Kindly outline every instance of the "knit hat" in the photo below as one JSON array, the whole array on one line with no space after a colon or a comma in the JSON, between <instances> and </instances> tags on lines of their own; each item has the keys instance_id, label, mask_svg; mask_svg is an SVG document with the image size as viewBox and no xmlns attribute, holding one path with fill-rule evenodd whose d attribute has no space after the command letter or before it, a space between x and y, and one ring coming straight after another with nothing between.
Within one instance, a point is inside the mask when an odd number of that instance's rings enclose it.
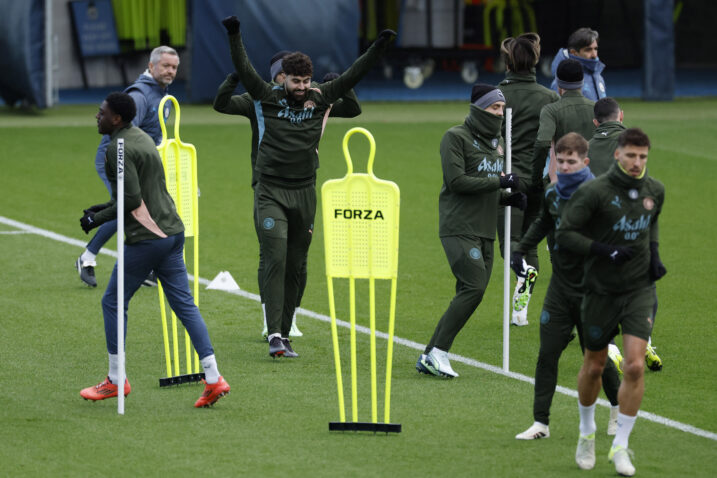
<instances>
[{"instance_id":1,"label":"knit hat","mask_svg":"<svg viewBox=\"0 0 717 478\"><path fill-rule=\"evenodd\" d=\"M273 55L270 61L270 70L271 80L273 80L279 73L283 71L282 66L282 59L286 56L292 52L285 50L281 50Z\"/></svg>"},{"instance_id":2,"label":"knit hat","mask_svg":"<svg viewBox=\"0 0 717 478\"><path fill-rule=\"evenodd\" d=\"M491 85L477 83L473 85L471 93L471 103L482 109L486 108L497 101L501 101L505 102L505 98L501 90Z\"/></svg>"},{"instance_id":3,"label":"knit hat","mask_svg":"<svg viewBox=\"0 0 717 478\"><path fill-rule=\"evenodd\" d=\"M567 90L581 89L583 85L583 71L582 66L579 61L571 59L566 59L559 63L556 73L557 81L557 87Z\"/></svg>"}]
</instances>

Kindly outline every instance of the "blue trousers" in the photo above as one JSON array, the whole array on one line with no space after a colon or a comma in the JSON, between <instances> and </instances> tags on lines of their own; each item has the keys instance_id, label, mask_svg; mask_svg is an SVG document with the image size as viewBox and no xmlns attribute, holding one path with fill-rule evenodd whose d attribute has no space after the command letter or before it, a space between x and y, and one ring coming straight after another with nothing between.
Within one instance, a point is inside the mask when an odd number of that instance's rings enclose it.
<instances>
[{"instance_id":1,"label":"blue trousers","mask_svg":"<svg viewBox=\"0 0 717 478\"><path fill-rule=\"evenodd\" d=\"M154 270L162 284L166 296L172 309L183 324L200 359L213 354L214 352L205 323L194 301L189 287L186 266L183 259L184 232L162 239L141 241L124 247L125 276L124 285L124 308L125 338L127 331L127 313L130 300L150 271ZM117 343L117 264L115 264L109 283L102 299L102 306L104 319L107 349L110 354L116 354L118 350Z\"/></svg>"}]
</instances>

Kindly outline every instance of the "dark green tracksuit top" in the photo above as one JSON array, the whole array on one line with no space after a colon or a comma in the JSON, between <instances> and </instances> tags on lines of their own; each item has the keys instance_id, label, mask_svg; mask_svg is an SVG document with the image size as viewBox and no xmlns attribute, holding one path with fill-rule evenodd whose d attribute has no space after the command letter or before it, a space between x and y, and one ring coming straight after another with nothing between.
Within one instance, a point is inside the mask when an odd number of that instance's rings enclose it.
<instances>
[{"instance_id":1,"label":"dark green tracksuit top","mask_svg":"<svg viewBox=\"0 0 717 478\"><path fill-rule=\"evenodd\" d=\"M561 137L570 132L576 132L580 134L587 140L592 138L595 128L592 120L594 116L594 101L584 97L580 90L567 90L557 102L548 104L541 109L538 133L535 140L532 165L533 169L532 180L534 185L541 183L546 158L550 150L552 140L557 143Z\"/></svg>"},{"instance_id":2,"label":"dark green tracksuit top","mask_svg":"<svg viewBox=\"0 0 717 478\"><path fill-rule=\"evenodd\" d=\"M616 161L608 172L578 188L565 208L555 237L560 248L585 255L584 289L600 295L619 295L648 286L652 283L649 276L650 256L649 242L658 242L657 220L664 201L665 188L661 182L645 174L641 179L633 178L623 171ZM615 265L607 257L588 254L593 241L614 245L630 246L635 256L623 264Z\"/></svg>"},{"instance_id":3,"label":"dark green tracksuit top","mask_svg":"<svg viewBox=\"0 0 717 478\"><path fill-rule=\"evenodd\" d=\"M340 76L334 80L310 89L301 104L295 104L287 94L284 87L265 82L256 72L249 61L240 34L229 35L230 46L233 64L242 83L255 102L259 127L259 141L256 162L256 171L260 174L291 180L313 178L319 165L318 154L318 146L323 130L325 112L338 100L357 84L380 58L385 48L374 44Z\"/></svg>"},{"instance_id":4,"label":"dark green tracksuit top","mask_svg":"<svg viewBox=\"0 0 717 478\"><path fill-rule=\"evenodd\" d=\"M252 178L251 185L253 189L258 181L255 169L259 135L258 119L254 101L248 93L240 95L231 95L239 82L237 74L232 72L219 87L213 106L216 111L227 114L244 116L249 119L252 132L251 155ZM329 111L329 117L353 118L361 114L361 107L353 88L340 99L332 105ZM312 83L313 87L318 87L318 83Z\"/></svg>"},{"instance_id":5,"label":"dark green tracksuit top","mask_svg":"<svg viewBox=\"0 0 717 478\"><path fill-rule=\"evenodd\" d=\"M557 102L560 97L556 92L540 85L536 82L535 69L529 74L522 74L507 72L506 77L498 86L506 98L506 108L512 108L512 148L511 171L520 177L529 180L532 174L533 166L533 149L538 130L541 108L547 104ZM502 128L503 136L505 139L505 121ZM539 167L544 167L544 156Z\"/></svg>"},{"instance_id":6,"label":"dark green tracksuit top","mask_svg":"<svg viewBox=\"0 0 717 478\"><path fill-rule=\"evenodd\" d=\"M626 128L623 124L618 121L606 121L599 125L589 142L589 147L588 156L590 159L590 168L594 175L598 176L606 173L615 162L614 153L617 147L617 138Z\"/></svg>"},{"instance_id":7,"label":"dark green tracksuit top","mask_svg":"<svg viewBox=\"0 0 717 478\"><path fill-rule=\"evenodd\" d=\"M105 170L112 187L112 199L106 208L96 213L94 219L99 225L117 217L116 199L117 195L117 140L124 137L124 189L125 229L126 243L131 244L144 240L156 239L177 234L184 231L184 226L178 214L174 203L167 190L163 165L153 139L138 127L131 125L119 129L111 134L105 158Z\"/></svg>"},{"instance_id":8,"label":"dark green tracksuit top","mask_svg":"<svg viewBox=\"0 0 717 478\"><path fill-rule=\"evenodd\" d=\"M500 135L502 117L496 116L471 104L469 114L463 124L452 127L444 135L440 145L440 151L443 174L443 183L439 196L439 237L463 235L476 236L494 240L497 223L497 206L507 194L499 189L499 177L503 169L504 157L504 143Z\"/></svg>"},{"instance_id":9,"label":"dark green tracksuit top","mask_svg":"<svg viewBox=\"0 0 717 478\"><path fill-rule=\"evenodd\" d=\"M537 246L543 238L547 236L547 240L553 272L551 278L551 287L554 283L566 291L571 291L578 295L582 295L581 285L583 274L584 256L570 251L564 248L559 248L555 241L555 231L559 225L562 212L569 200L561 198L556 191L555 185L551 185L545 192L545 198L541 205L540 214L530 226L528 230L521 239L517 247L518 251L525 252Z\"/></svg>"}]
</instances>

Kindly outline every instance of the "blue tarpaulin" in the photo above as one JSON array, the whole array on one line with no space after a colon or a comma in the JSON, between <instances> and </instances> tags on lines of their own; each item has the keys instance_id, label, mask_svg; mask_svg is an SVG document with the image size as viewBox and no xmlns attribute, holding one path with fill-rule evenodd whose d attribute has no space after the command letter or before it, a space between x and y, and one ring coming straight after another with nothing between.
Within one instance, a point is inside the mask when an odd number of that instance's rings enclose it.
<instances>
[{"instance_id":1,"label":"blue tarpaulin","mask_svg":"<svg viewBox=\"0 0 717 478\"><path fill-rule=\"evenodd\" d=\"M220 21L227 16L236 15L241 23L241 33L249 57L257 72L269 82L269 60L278 50L301 51L311 57L314 67L314 78L322 78L324 74L330 71L341 73L351 65L358 55L359 4L354 0L303 0L299 2L292 0L192 0L190 25L191 31L192 62L188 91L189 101L202 102L212 101L221 82L233 71L226 32Z\"/></svg>"}]
</instances>

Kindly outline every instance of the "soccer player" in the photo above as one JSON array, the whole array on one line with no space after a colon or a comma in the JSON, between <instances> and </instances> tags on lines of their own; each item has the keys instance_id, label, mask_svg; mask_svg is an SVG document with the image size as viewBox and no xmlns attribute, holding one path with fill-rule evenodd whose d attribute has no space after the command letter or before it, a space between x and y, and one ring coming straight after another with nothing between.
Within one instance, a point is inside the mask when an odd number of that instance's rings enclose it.
<instances>
[{"instance_id":1,"label":"soccer player","mask_svg":"<svg viewBox=\"0 0 717 478\"><path fill-rule=\"evenodd\" d=\"M179 56L175 50L167 46L161 46L156 48L151 52L147 70L139 76L135 82L124 90L135 102L137 113L131 123L150 135L156 146L160 144L162 137L158 114L158 108L162 98L168 94L168 87L173 81L176 75L179 64ZM75 264L81 280L91 287L97 287L95 272L96 256L102 247L116 232L116 220L110 220L102 225L87 245L85 250L77 260ZM111 195L111 187L105 172L105 153L110 140L109 136L104 135L98 147L95 159L95 166L98 173ZM156 278L150 273L143 285L156 285ZM171 104L167 102L164 113L165 120L169 115Z\"/></svg>"},{"instance_id":2,"label":"soccer player","mask_svg":"<svg viewBox=\"0 0 717 478\"><path fill-rule=\"evenodd\" d=\"M593 121L597 128L592 138L589 142L589 152L591 160L591 169L597 177L607 172L615 161L615 151L617 147L617 140L619 136L626 128L623 124L624 115L617 102L613 98L605 97L596 102L594 108L595 117ZM656 352L649 337L646 352L646 366L653 371L658 371L662 369L662 360ZM613 339L608 347L608 356L615 365L621 374L623 357ZM658 303L656 294L653 315L653 328L656 318Z\"/></svg>"},{"instance_id":3,"label":"soccer player","mask_svg":"<svg viewBox=\"0 0 717 478\"><path fill-rule=\"evenodd\" d=\"M543 180L544 164L553 143L569 132L576 132L582 135L586 140L592 137L595 127L592 121L594 101L586 98L582 95L581 90L584 81L582 68L576 60L569 59L561 62L557 69L558 92L561 97L559 101L545 105L541 110L538 131L534 146L532 166L533 166L531 187L537 191L543 191L545 184ZM554 160L551 158L548 170L549 182L556 182Z\"/></svg>"},{"instance_id":4,"label":"soccer player","mask_svg":"<svg viewBox=\"0 0 717 478\"><path fill-rule=\"evenodd\" d=\"M604 80L601 74L605 67L598 57L598 43L599 35L597 31L583 27L572 33L568 39L568 48L564 48L560 49L553 60L551 67L554 78L550 86L553 90L558 91L557 77L556 73L558 67L561 62L567 59L571 59L579 61L583 69L586 80L582 87L583 94L586 98L596 101L606 96L606 89Z\"/></svg>"},{"instance_id":5,"label":"soccer player","mask_svg":"<svg viewBox=\"0 0 717 478\"><path fill-rule=\"evenodd\" d=\"M505 96L506 108L512 108L512 170L520 179L519 184L520 190L528 195L528 204L525 213L518 208L511 208L511 249L512 251L540 212L541 196L529 188L532 174L533 149L538 130L541 107L559 100L559 95L537 83L535 68L540 56L540 37L535 33L526 33L514 38L506 38L501 45L501 53L506 66L506 77L498 86ZM530 283L526 286L524 277L518 277L513 299L513 309L511 315L511 324L518 326L527 326L528 305L536 274L532 274L529 279ZM526 262L538 272L539 268L537 247L526 250ZM498 227L498 234L501 253L504 246L503 227ZM501 207L498 218L498 224L504 223L504 211ZM519 303L520 290L523 290L521 307L514 307Z\"/></svg>"},{"instance_id":6,"label":"soccer player","mask_svg":"<svg viewBox=\"0 0 717 478\"><path fill-rule=\"evenodd\" d=\"M238 75L234 72L227 76L226 80L220 85L213 106L216 111L227 114L244 116L249 119L252 132L252 143L251 155L252 177L251 186L253 191L258 180L255 168L257 151L259 142L259 131L255 106L254 102L248 92L241 95L231 95L239 82ZM354 118L361 113L361 108L355 93L352 89L328 109L325 114L332 117ZM291 53L287 51L279 51L270 60L270 74L274 83L283 86L286 76L282 68L282 58ZM258 275L258 280L263 316L263 324L262 337L266 338L268 335L263 288L264 262L260 244ZM307 279L307 256L302 264L299 288L296 304L297 309L300 305ZM294 312L289 336L303 336L296 323L296 312ZM259 238L260 227L257 221L256 203L254 209L254 222L257 238ZM336 79L339 75L335 73L327 73L323 79L323 83ZM314 83L313 88L319 85Z\"/></svg>"},{"instance_id":7,"label":"soccer player","mask_svg":"<svg viewBox=\"0 0 717 478\"><path fill-rule=\"evenodd\" d=\"M233 16L222 21L227 30L233 63L240 81L254 100L264 126L262 138L258 146L255 169L258 174L258 181L255 188L255 201L260 231L259 235L265 270L264 277L264 296L268 330L269 354L273 357L281 356L294 357L298 356L291 346L288 337L298 294L302 265L308 251L313 233L316 204L315 178L318 165L318 144L323 133L325 112L357 83L381 57L395 35L390 29L382 31L375 42L349 69L336 79L313 88L310 83L314 68L309 57L300 52L289 54L282 59L282 68L287 76L283 86L265 83L250 64L241 38L239 20Z\"/></svg>"},{"instance_id":8,"label":"soccer player","mask_svg":"<svg viewBox=\"0 0 717 478\"><path fill-rule=\"evenodd\" d=\"M213 349L205 323L194 301L189 288L186 268L183 258L184 226L176 211L175 205L166 188L164 170L161 159L152 138L130 122L136 113L136 106L131 96L125 93L110 93L102 104L96 117L99 133L110 137L105 156L105 170L112 189L112 198L110 202L86 208L80 222L85 233L117 217L116 199L117 195L117 139L124 139L125 208L124 295L125 331L126 331L128 303L150 271L154 270L161 281L170 304L186 329L199 356L205 375L206 382L204 393L195 403L195 407L209 407L230 391L230 386L219 373ZM109 357L109 372L107 378L97 385L83 389L80 393L83 398L96 401L118 396L117 293L117 265L115 265L102 301L106 340ZM126 397L132 389L127 379L122 388Z\"/></svg>"},{"instance_id":9,"label":"soccer player","mask_svg":"<svg viewBox=\"0 0 717 478\"><path fill-rule=\"evenodd\" d=\"M550 408L557 384L559 359L563 351L574 337L572 330L576 326L581 347L584 351L582 324L580 318L580 306L583 295L582 281L583 277L583 256L556 247L554 235L560 220L561 213L578 187L594 178L590 168L591 160L587 157L588 143L581 135L571 132L559 139L555 147L557 166L557 182L546 190L539 217L532 224L511 255L511 266L517 274L524 274L524 254L539 243L546 235L550 252L552 267L552 275L544 301L540 321L540 346L535 375L533 416L535 422L525 431L517 435L515 439L528 440L550 437L549 422ZM619 377L614 364L609 360L602 375L604 391L612 406L607 429L607 435L614 435L617 427Z\"/></svg>"},{"instance_id":10,"label":"soccer player","mask_svg":"<svg viewBox=\"0 0 717 478\"><path fill-rule=\"evenodd\" d=\"M607 359L607 345L620 329L622 333L624 353L623 379L618 394L619 407L618 426L608 457L614 463L618 474L633 476L636 470L631 462L628 440L636 418L644 392L644 373L647 342L651 332L654 301L654 282L666 273L658 252L658 217L664 202L665 189L663 184L648 175L646 168L650 143L648 136L639 128L628 128L620 135L615 156L617 161L608 172L578 189L563 212L556 236L558 247L586 256L584 282L585 293L581 308L585 349L583 365L578 376L578 386L580 419L579 438L575 456L578 467L591 470L595 463L595 402L599 392L601 375Z\"/></svg>"},{"instance_id":11,"label":"soccer player","mask_svg":"<svg viewBox=\"0 0 717 478\"><path fill-rule=\"evenodd\" d=\"M514 206L525 209L527 201L526 195L518 191L519 181L517 174L503 174L504 144L501 134L505 98L501 90L489 85L476 84L472 87L470 111L463 124L452 127L444 134L440 147L443 183L439 196L439 236L456 281L456 295L439 321L424 353L419 356L416 367L419 372L449 378L459 376L451 367L447 354L455 338L481 302L492 272L494 239L497 223L497 209L499 204ZM505 188L512 188L516 192L508 193Z\"/></svg>"}]
</instances>

